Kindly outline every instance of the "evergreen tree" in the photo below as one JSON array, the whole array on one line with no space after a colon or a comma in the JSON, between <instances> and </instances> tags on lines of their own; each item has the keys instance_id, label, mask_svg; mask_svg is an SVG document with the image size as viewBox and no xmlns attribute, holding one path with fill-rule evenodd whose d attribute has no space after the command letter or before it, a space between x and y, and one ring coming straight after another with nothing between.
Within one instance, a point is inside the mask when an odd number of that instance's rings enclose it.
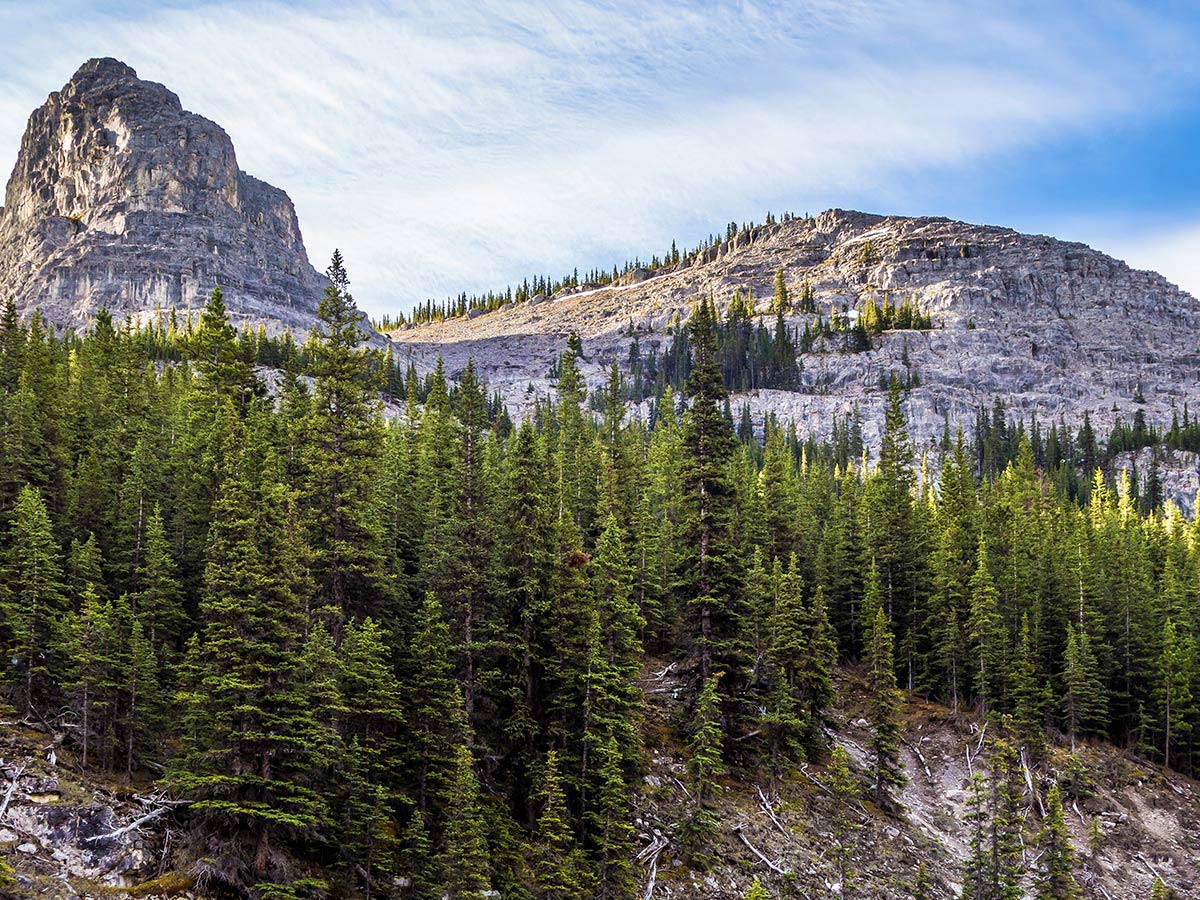
<instances>
[{"instance_id":1,"label":"evergreen tree","mask_svg":"<svg viewBox=\"0 0 1200 900\"><path fill-rule=\"evenodd\" d=\"M326 725L315 720L296 670L303 625L295 584L279 576L297 552L286 527L288 495L277 480L278 462L263 439L257 414L253 415L215 505L200 614L205 625L192 662L200 679L193 690L180 694L192 732L169 780L180 794L191 799L192 822L206 835L221 838L211 857L212 878L234 888L268 896L287 890L292 878L288 857L313 836L327 814L326 802L309 780L321 762L320 749L330 743L321 734Z\"/></svg>"},{"instance_id":2,"label":"evergreen tree","mask_svg":"<svg viewBox=\"0 0 1200 900\"><path fill-rule=\"evenodd\" d=\"M845 891L850 880L849 863L852 847L848 839L856 826L849 811L851 805L859 802L857 785L850 768L849 756L842 745L835 743L831 751L829 764L827 768L826 781L835 803L832 817L839 882Z\"/></svg>"},{"instance_id":3,"label":"evergreen tree","mask_svg":"<svg viewBox=\"0 0 1200 900\"><path fill-rule=\"evenodd\" d=\"M924 862L919 860L912 890L912 900L933 900L933 886L932 879Z\"/></svg>"},{"instance_id":4,"label":"evergreen tree","mask_svg":"<svg viewBox=\"0 0 1200 900\"><path fill-rule=\"evenodd\" d=\"M1079 731L1088 731L1103 726L1107 717L1105 697L1095 657L1092 653L1087 632L1071 625L1068 629L1063 675L1064 689L1064 708L1072 752L1074 752L1076 736Z\"/></svg>"},{"instance_id":5,"label":"evergreen tree","mask_svg":"<svg viewBox=\"0 0 1200 900\"><path fill-rule=\"evenodd\" d=\"M696 305L689 326L693 363L686 388L690 403L681 425L682 456L681 475L684 507L683 536L678 571L677 590L693 624L693 642L702 686L707 687L715 671L724 671L731 684L726 686L726 696L735 696L741 664L739 641L740 566L733 532L734 490L730 470L736 438L722 408L728 397L722 378L715 329L715 312L710 301L704 300Z\"/></svg>"},{"instance_id":6,"label":"evergreen tree","mask_svg":"<svg viewBox=\"0 0 1200 900\"><path fill-rule=\"evenodd\" d=\"M458 747L453 758L452 779L445 817L447 824L441 858L443 885L450 900L482 900L489 895L491 884L486 826L480 789L474 770L474 762L469 748L465 744Z\"/></svg>"},{"instance_id":7,"label":"evergreen tree","mask_svg":"<svg viewBox=\"0 0 1200 900\"><path fill-rule=\"evenodd\" d=\"M719 674L708 677L698 697L689 749L687 768L691 783L692 809L685 826L685 842L694 861L702 865L705 859L705 846L715 830L717 818L714 806L714 797L718 787L715 780L726 771L722 757L724 738L720 721L720 697L718 691Z\"/></svg>"},{"instance_id":8,"label":"evergreen tree","mask_svg":"<svg viewBox=\"0 0 1200 900\"><path fill-rule=\"evenodd\" d=\"M361 316L348 289L349 282L340 254L336 250L326 274L330 282L318 307L319 328L308 345L316 378L311 411L305 429L304 462L308 477L305 500L311 520L310 539L318 605L327 606L334 615L349 618L381 614L388 606L389 592L382 549L383 533L374 502L375 467L384 444L375 372L378 366L372 354L359 351L365 335L360 326Z\"/></svg>"},{"instance_id":9,"label":"evergreen tree","mask_svg":"<svg viewBox=\"0 0 1200 900\"><path fill-rule=\"evenodd\" d=\"M884 808L892 806L891 788L903 786L906 782L899 755L901 727L899 717L901 698L895 682L892 633L882 608L876 611L868 657L868 676L870 699L868 719L871 727L871 736L868 746L872 769L873 793L877 803Z\"/></svg>"},{"instance_id":10,"label":"evergreen tree","mask_svg":"<svg viewBox=\"0 0 1200 900\"><path fill-rule=\"evenodd\" d=\"M533 792L534 803L540 807L535 827L533 851L533 869L536 881L535 896L541 900L571 900L576 897L590 896L594 886L581 852L576 845L568 819L565 796L559 774L556 751L551 750L547 755L540 772L538 782Z\"/></svg>"},{"instance_id":11,"label":"evergreen tree","mask_svg":"<svg viewBox=\"0 0 1200 900\"><path fill-rule=\"evenodd\" d=\"M63 641L67 603L59 558L60 550L54 536L44 500L36 489L28 485L20 490L16 500L0 587L0 646L11 664L6 667L6 677L13 685L17 708L27 714L52 691Z\"/></svg>"},{"instance_id":12,"label":"evergreen tree","mask_svg":"<svg viewBox=\"0 0 1200 900\"><path fill-rule=\"evenodd\" d=\"M743 895L743 900L770 900L770 894L757 877L755 877L751 885Z\"/></svg>"},{"instance_id":13,"label":"evergreen tree","mask_svg":"<svg viewBox=\"0 0 1200 900\"><path fill-rule=\"evenodd\" d=\"M1041 852L1034 888L1036 900L1075 900L1082 894L1073 874L1074 855L1065 823L1060 789L1056 783L1052 788L1047 799L1047 811L1037 842Z\"/></svg>"},{"instance_id":14,"label":"evergreen tree","mask_svg":"<svg viewBox=\"0 0 1200 900\"><path fill-rule=\"evenodd\" d=\"M974 653L977 665L976 689L982 703L985 715L999 707L1003 700L1004 692L1008 640L999 608L999 595L991 576L988 547L985 538L981 535L978 547L976 569L970 580L971 598L970 626Z\"/></svg>"}]
</instances>

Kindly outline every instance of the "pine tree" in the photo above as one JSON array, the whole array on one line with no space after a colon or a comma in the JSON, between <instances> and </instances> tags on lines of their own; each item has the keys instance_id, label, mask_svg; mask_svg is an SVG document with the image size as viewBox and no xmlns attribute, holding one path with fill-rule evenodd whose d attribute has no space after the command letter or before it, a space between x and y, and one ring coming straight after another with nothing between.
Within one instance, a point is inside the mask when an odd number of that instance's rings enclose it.
<instances>
[{"instance_id":1,"label":"pine tree","mask_svg":"<svg viewBox=\"0 0 1200 900\"><path fill-rule=\"evenodd\" d=\"M1012 668L1013 725L1018 742L1036 759L1045 751L1044 710L1045 690L1036 668L1037 658L1028 613L1022 616L1021 637Z\"/></svg>"},{"instance_id":2,"label":"pine tree","mask_svg":"<svg viewBox=\"0 0 1200 900\"><path fill-rule=\"evenodd\" d=\"M985 776L979 771L971 777L964 823L968 832L968 844L969 854L962 871L963 890L962 894L963 900L993 900L992 885L992 859L987 837L989 825L987 804L988 792Z\"/></svg>"},{"instance_id":3,"label":"pine tree","mask_svg":"<svg viewBox=\"0 0 1200 900\"><path fill-rule=\"evenodd\" d=\"M590 792L591 802L585 816L590 854L597 863L595 900L620 900L636 892L637 874L633 865L635 834L630 807L630 791L622 765L623 761L617 742L608 734L597 746L593 754L592 767L598 774L597 782Z\"/></svg>"},{"instance_id":4,"label":"pine tree","mask_svg":"<svg viewBox=\"0 0 1200 900\"><path fill-rule=\"evenodd\" d=\"M1156 692L1160 726L1163 741L1162 754L1165 766L1173 762L1173 743L1181 735L1186 735L1191 731L1188 716L1192 711L1193 698L1190 681L1188 660L1193 656L1189 639L1179 637L1175 624L1171 619L1167 619L1162 630L1162 648L1159 659Z\"/></svg>"},{"instance_id":5,"label":"pine tree","mask_svg":"<svg viewBox=\"0 0 1200 900\"><path fill-rule=\"evenodd\" d=\"M868 745L872 769L873 791L877 804L884 808L892 806L891 788L903 786L906 782L899 755L901 726L899 720L901 698L895 681L892 633L882 608L876 611L868 657L868 678L870 697L868 718L871 728L871 736Z\"/></svg>"},{"instance_id":6,"label":"pine tree","mask_svg":"<svg viewBox=\"0 0 1200 900\"><path fill-rule=\"evenodd\" d=\"M388 607L389 591L382 548L383 532L374 501L376 467L384 442L376 380L377 354L359 348L366 337L360 326L361 316L348 289L349 282L340 254L335 250L327 275L330 282L318 307L319 330L308 343L316 379L310 415L305 428L306 441L302 453L308 477L305 500L311 518L310 539L318 605L326 605L334 615L350 619L379 614Z\"/></svg>"},{"instance_id":7,"label":"pine tree","mask_svg":"<svg viewBox=\"0 0 1200 900\"><path fill-rule=\"evenodd\" d=\"M1063 672L1064 694L1064 708L1072 752L1074 752L1077 733L1102 727L1107 719L1104 689L1086 630L1071 625L1068 629Z\"/></svg>"},{"instance_id":8,"label":"pine tree","mask_svg":"<svg viewBox=\"0 0 1200 900\"><path fill-rule=\"evenodd\" d=\"M855 827L855 823L849 811L851 806L859 803L858 788L850 767L849 755L841 744L835 743L830 754L830 759L826 774L826 781L834 800L832 819L835 838L839 880L845 893L850 877L848 865L852 848L848 839Z\"/></svg>"},{"instance_id":9,"label":"pine tree","mask_svg":"<svg viewBox=\"0 0 1200 900\"><path fill-rule=\"evenodd\" d=\"M733 532L735 496L730 471L735 445L734 432L722 409L728 397L722 378L715 328L715 312L710 301L703 300L696 306L689 324L693 364L686 388L691 404L684 415L681 434L683 452L681 470L684 509L683 536L676 589L692 623L693 644L702 685L707 685L715 671L723 670L731 683L726 685L726 696L736 696L740 662L739 634L740 568Z\"/></svg>"},{"instance_id":10,"label":"pine tree","mask_svg":"<svg viewBox=\"0 0 1200 900\"><path fill-rule=\"evenodd\" d=\"M791 304L787 288L784 279L783 268L778 268L775 274L773 299L771 308L772 312L787 314L791 312Z\"/></svg>"},{"instance_id":11,"label":"pine tree","mask_svg":"<svg viewBox=\"0 0 1200 900\"><path fill-rule=\"evenodd\" d=\"M169 657L180 649L179 643L186 624L186 615L176 567L171 554L160 508L156 503L146 523L143 549L135 575L137 590L132 598L133 607L140 621L144 624L147 639L154 650L160 657Z\"/></svg>"},{"instance_id":12,"label":"pine tree","mask_svg":"<svg viewBox=\"0 0 1200 900\"><path fill-rule=\"evenodd\" d=\"M443 850L440 854L443 886L450 900L485 900L491 889L491 881L486 826L479 784L474 771L474 763L470 749L465 744L458 747L453 757L452 778L445 816L446 825Z\"/></svg>"},{"instance_id":13,"label":"pine tree","mask_svg":"<svg viewBox=\"0 0 1200 900\"><path fill-rule=\"evenodd\" d=\"M252 412L239 451L215 504L200 613L205 627L187 668L195 668L199 681L181 694L192 733L169 781L180 794L191 799L193 823L205 834L221 837L212 857L213 878L234 888L266 895L286 888L292 877L288 859L297 844L312 836L328 814L325 799L308 780L321 761L317 754L328 744L307 700L297 668L304 621L295 597L297 585L279 575L293 570L289 560L298 552L287 531L289 497L277 480L278 461L263 439L260 414Z\"/></svg>"},{"instance_id":14,"label":"pine tree","mask_svg":"<svg viewBox=\"0 0 1200 900\"><path fill-rule=\"evenodd\" d=\"M977 669L976 690L982 703L985 715L1001 706L1004 694L1008 639L999 609L999 595L991 576L988 546L982 534L978 545L976 569L970 580L971 598L970 629Z\"/></svg>"},{"instance_id":15,"label":"pine tree","mask_svg":"<svg viewBox=\"0 0 1200 900\"><path fill-rule=\"evenodd\" d=\"M1024 872L1022 827L1023 819L1020 808L1020 800L1023 792L1016 750L1005 741L995 741L993 745L989 762L991 767L989 796L991 839L991 867L992 895L998 900L1021 900L1023 895L1020 884Z\"/></svg>"},{"instance_id":16,"label":"pine tree","mask_svg":"<svg viewBox=\"0 0 1200 900\"><path fill-rule=\"evenodd\" d=\"M551 749L540 768L538 781L533 792L532 799L539 809L534 832L533 857L533 869L536 881L535 896L540 900L572 900L576 897L589 896L595 887L581 852L575 843L568 817L565 797L558 769L557 754Z\"/></svg>"},{"instance_id":17,"label":"pine tree","mask_svg":"<svg viewBox=\"0 0 1200 900\"><path fill-rule=\"evenodd\" d=\"M1052 787L1047 800L1047 811L1037 842L1041 851L1034 887L1036 900L1075 900L1081 896L1081 892L1072 872L1074 856L1064 818L1060 788L1056 784Z\"/></svg>"},{"instance_id":18,"label":"pine tree","mask_svg":"<svg viewBox=\"0 0 1200 900\"><path fill-rule=\"evenodd\" d=\"M933 900L933 886L932 879L924 862L919 860L916 872L912 892L912 900Z\"/></svg>"},{"instance_id":19,"label":"pine tree","mask_svg":"<svg viewBox=\"0 0 1200 900\"><path fill-rule=\"evenodd\" d=\"M770 894L757 877L755 877L751 885L743 895L743 900L770 900Z\"/></svg>"},{"instance_id":20,"label":"pine tree","mask_svg":"<svg viewBox=\"0 0 1200 900\"><path fill-rule=\"evenodd\" d=\"M431 593L420 608L410 651L411 672L405 695L407 703L404 720L409 735L418 814L441 808L447 803L455 775L452 760L444 750L463 742L467 737L461 696L455 683L449 654L450 636L441 605Z\"/></svg>"},{"instance_id":21,"label":"pine tree","mask_svg":"<svg viewBox=\"0 0 1200 900\"><path fill-rule=\"evenodd\" d=\"M188 350L209 396L210 407L221 404L225 399L231 399L239 410L244 410L256 385L250 362L237 348L237 330L229 323L221 288L216 286L210 295L188 342Z\"/></svg>"},{"instance_id":22,"label":"pine tree","mask_svg":"<svg viewBox=\"0 0 1200 900\"><path fill-rule=\"evenodd\" d=\"M0 646L11 663L6 669L6 677L13 684L17 707L26 713L51 693L63 641L67 603L59 558L60 550L54 536L44 500L36 488L26 485L17 496L0 585Z\"/></svg>"},{"instance_id":23,"label":"pine tree","mask_svg":"<svg viewBox=\"0 0 1200 900\"><path fill-rule=\"evenodd\" d=\"M718 692L719 675L709 676L698 696L689 748L690 754L687 764L693 801L690 816L685 825L685 842L694 861L702 865L707 857L704 846L715 830L717 818L714 806L714 796L719 787L715 780L726 771L722 757L724 740L720 719L721 699Z\"/></svg>"}]
</instances>

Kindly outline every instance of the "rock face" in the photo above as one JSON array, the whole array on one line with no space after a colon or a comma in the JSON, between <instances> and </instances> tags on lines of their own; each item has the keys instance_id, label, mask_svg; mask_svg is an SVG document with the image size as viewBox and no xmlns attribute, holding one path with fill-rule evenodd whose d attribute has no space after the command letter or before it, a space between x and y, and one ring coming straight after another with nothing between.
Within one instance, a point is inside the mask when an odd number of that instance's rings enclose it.
<instances>
[{"instance_id":1,"label":"rock face","mask_svg":"<svg viewBox=\"0 0 1200 900\"><path fill-rule=\"evenodd\" d=\"M114 59L92 59L31 115L0 214L0 297L13 297L24 312L39 307L50 322L62 326L83 327L100 306L142 320L170 307L198 309L214 286L222 287L232 318L304 331L311 323L325 281L309 263L293 205L286 193L239 170L231 138L215 123L182 109L179 98L162 85L139 79L133 69Z\"/></svg>"},{"instance_id":2,"label":"rock face","mask_svg":"<svg viewBox=\"0 0 1200 900\"><path fill-rule=\"evenodd\" d=\"M449 372L458 372L471 355L482 374L518 408L553 389L547 373L572 329L584 338L584 373L593 386L602 382L613 358L624 367L634 338L643 352L669 346L671 324L687 319L694 299L711 291L721 305L737 290L753 293L767 325L775 271L781 267L794 302L807 281L824 318L872 297L880 304L911 299L933 317L933 331L891 331L875 338L869 352L849 353L819 346L803 356L800 391L756 391L733 401L749 403L756 424L770 411L806 432L828 433L835 415L845 417L858 408L869 445L878 441L885 395L879 380L891 373L919 372L920 384L906 394L911 433L921 445L940 439L946 418L972 432L977 410L999 398L1013 416L1078 425L1087 412L1098 435L1106 437L1116 415L1130 422L1139 409L1150 423L1165 427L1185 401L1200 409L1200 302L1153 272L1138 271L1085 245L938 218L887 217L832 209L819 216L749 229L669 270L635 275L619 285L565 295L537 305L521 304L469 320L457 318L392 334L398 358L410 354L420 369L443 355ZM817 317L795 313L786 322L800 331Z\"/></svg>"}]
</instances>

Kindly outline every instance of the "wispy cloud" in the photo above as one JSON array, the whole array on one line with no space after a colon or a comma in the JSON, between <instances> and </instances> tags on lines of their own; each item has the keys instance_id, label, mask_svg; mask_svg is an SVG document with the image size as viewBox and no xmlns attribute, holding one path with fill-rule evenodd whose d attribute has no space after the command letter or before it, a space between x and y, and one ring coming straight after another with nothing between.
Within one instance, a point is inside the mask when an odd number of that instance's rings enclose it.
<instances>
[{"instance_id":1,"label":"wispy cloud","mask_svg":"<svg viewBox=\"0 0 1200 900\"><path fill-rule=\"evenodd\" d=\"M913 183L1076 131L1142 113L1196 86L1189 36L1136 3L991 3L942 0L811 0L787 4L605 0L358 3L98 3L0 4L0 28L17 37L0 64L0 168L12 163L27 113L89 56L115 55L179 93L185 106L222 124L232 135L243 168L288 190L297 204L311 255L318 264L336 244L347 254L360 303L375 312L404 308L417 299L501 284L534 270L557 272L656 251L674 235L690 243L724 222L787 207L799 211L852 202L884 208L921 203Z\"/></svg>"}]
</instances>

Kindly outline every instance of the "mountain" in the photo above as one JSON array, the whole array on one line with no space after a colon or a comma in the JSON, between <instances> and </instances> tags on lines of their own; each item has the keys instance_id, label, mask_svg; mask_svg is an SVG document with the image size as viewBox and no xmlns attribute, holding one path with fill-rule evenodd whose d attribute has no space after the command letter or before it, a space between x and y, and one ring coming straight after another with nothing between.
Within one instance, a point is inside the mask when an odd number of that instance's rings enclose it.
<instances>
[{"instance_id":1,"label":"mountain","mask_svg":"<svg viewBox=\"0 0 1200 900\"><path fill-rule=\"evenodd\" d=\"M797 218L747 229L670 267L631 271L609 286L582 286L484 313L399 329L391 334L398 358L408 354L424 369L442 354L451 373L462 369L471 356L492 385L519 406L553 388L548 372L571 330L584 338L584 373L594 386L603 379L613 358L627 368L630 346L636 338L641 352L664 350L672 342L671 325L686 319L696 298L712 294L725 310L735 292L753 295L764 326L774 327L770 308L776 271L781 269L793 303L809 284L817 314L792 313L785 323L798 331L837 310L852 316L868 301L915 304L932 318L932 330L890 329L872 338L870 349L852 353L836 341L819 341L800 357L799 389L744 391L734 403L748 402L758 424L768 410L809 430L827 433L833 418L860 410L868 445L877 441L886 393L879 385L891 374L919 373L905 403L912 432L923 443L940 438L946 417L971 429L978 408L1001 398L1011 415L1080 424L1085 411L1103 438L1118 414L1129 422L1140 408L1148 421L1167 425L1185 400L1200 401L1200 302L1156 273L1139 271L1082 244L946 219L874 215L834 209L812 218Z\"/></svg>"},{"instance_id":2,"label":"mountain","mask_svg":"<svg viewBox=\"0 0 1200 900\"><path fill-rule=\"evenodd\" d=\"M310 327L325 280L309 263L294 207L286 193L239 170L233 143L220 125L183 109L177 96L162 85L140 79L132 68L112 58L89 60L30 117L0 211L0 297L13 297L23 312L39 307L50 322L60 326L83 327L100 306L142 321L169 307L198 309L209 292L219 284L235 322L266 323L273 332L288 327L302 332Z\"/></svg>"}]
</instances>

